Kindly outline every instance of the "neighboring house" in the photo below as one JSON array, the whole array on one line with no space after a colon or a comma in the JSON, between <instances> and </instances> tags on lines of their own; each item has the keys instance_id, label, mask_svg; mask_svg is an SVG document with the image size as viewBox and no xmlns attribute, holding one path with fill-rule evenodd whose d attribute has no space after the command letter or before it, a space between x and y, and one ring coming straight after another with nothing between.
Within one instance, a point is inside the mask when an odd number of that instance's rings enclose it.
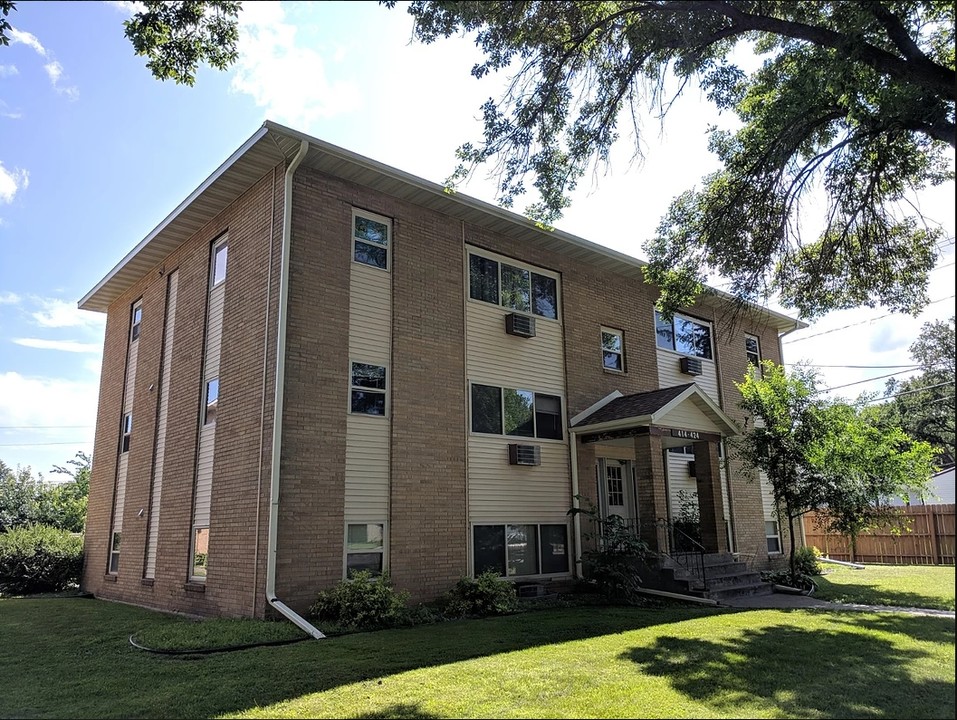
<instances>
[{"instance_id":1,"label":"neighboring house","mask_svg":"<svg viewBox=\"0 0 957 720\"><path fill-rule=\"evenodd\" d=\"M890 505L910 505L955 504L955 469L952 465L950 468L941 470L934 474L927 486L927 494L922 498L911 493L906 500L898 498L891 499Z\"/></svg>"},{"instance_id":2,"label":"neighboring house","mask_svg":"<svg viewBox=\"0 0 957 720\"><path fill-rule=\"evenodd\" d=\"M670 321L655 314L656 289L643 282L641 261L560 231L545 232L524 218L268 121L81 300L80 308L108 313L86 537L83 587L101 597L182 612L261 617L272 606L300 612L352 570L388 571L396 586L423 600L444 592L460 578L490 568L507 578L557 584L581 574L583 522L568 516L578 494L634 524L660 552L668 552L666 530L692 492L699 497L701 540L708 552L738 552L763 568L783 547L767 488L734 464L723 470L724 441L744 424L734 383L760 358L782 362L780 337L803 324L756 306L736 313L729 297L715 291Z\"/></svg>"}]
</instances>

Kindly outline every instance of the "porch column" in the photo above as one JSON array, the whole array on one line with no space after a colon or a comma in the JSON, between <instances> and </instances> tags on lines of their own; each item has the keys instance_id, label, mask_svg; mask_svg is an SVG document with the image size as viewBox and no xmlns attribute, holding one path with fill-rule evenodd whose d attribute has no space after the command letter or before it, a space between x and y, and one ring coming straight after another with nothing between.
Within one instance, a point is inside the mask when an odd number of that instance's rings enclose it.
<instances>
[{"instance_id":1,"label":"porch column","mask_svg":"<svg viewBox=\"0 0 957 720\"><path fill-rule=\"evenodd\" d=\"M649 434L635 436L635 465L636 487L641 538L647 542L653 551L666 551L667 547L663 528L656 526L657 520L667 520L667 491L666 487L662 445L660 436Z\"/></svg>"},{"instance_id":2,"label":"porch column","mask_svg":"<svg viewBox=\"0 0 957 720\"><path fill-rule=\"evenodd\" d=\"M706 552L728 553L727 536L725 526L717 444L709 442L695 442L694 447L697 491L700 514L700 527L702 542Z\"/></svg>"}]
</instances>

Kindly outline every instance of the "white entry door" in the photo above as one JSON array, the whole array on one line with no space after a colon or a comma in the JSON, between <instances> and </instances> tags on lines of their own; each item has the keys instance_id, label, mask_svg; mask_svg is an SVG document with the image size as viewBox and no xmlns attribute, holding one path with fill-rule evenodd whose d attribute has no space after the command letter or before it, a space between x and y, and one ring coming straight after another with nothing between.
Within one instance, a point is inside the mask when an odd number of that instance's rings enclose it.
<instances>
[{"instance_id":1,"label":"white entry door","mask_svg":"<svg viewBox=\"0 0 957 720\"><path fill-rule=\"evenodd\" d=\"M634 485L630 463L611 459L602 459L600 463L600 474L602 485L603 516L617 515L629 520L637 517L635 500Z\"/></svg>"}]
</instances>

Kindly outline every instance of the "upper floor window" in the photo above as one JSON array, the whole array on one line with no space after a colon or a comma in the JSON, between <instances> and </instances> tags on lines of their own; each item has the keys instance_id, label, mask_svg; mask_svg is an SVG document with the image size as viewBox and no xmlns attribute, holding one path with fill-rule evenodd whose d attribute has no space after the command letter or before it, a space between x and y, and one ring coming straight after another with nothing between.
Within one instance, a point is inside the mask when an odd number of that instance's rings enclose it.
<instances>
[{"instance_id":1,"label":"upper floor window","mask_svg":"<svg viewBox=\"0 0 957 720\"><path fill-rule=\"evenodd\" d=\"M354 261L360 263L385 270L389 270L389 256L391 225L391 221L387 218L369 213L353 212L353 251Z\"/></svg>"},{"instance_id":2,"label":"upper floor window","mask_svg":"<svg viewBox=\"0 0 957 720\"><path fill-rule=\"evenodd\" d=\"M127 413L123 415L122 426L121 451L123 453L128 452L130 448L132 428L132 413Z\"/></svg>"},{"instance_id":3,"label":"upper floor window","mask_svg":"<svg viewBox=\"0 0 957 720\"><path fill-rule=\"evenodd\" d=\"M355 413L384 416L386 412L386 367L354 362L351 365L351 411Z\"/></svg>"},{"instance_id":4,"label":"upper floor window","mask_svg":"<svg viewBox=\"0 0 957 720\"><path fill-rule=\"evenodd\" d=\"M531 437L563 440L563 430L561 414L561 399L556 396L528 391L475 384L471 385L472 408L472 432L524 437Z\"/></svg>"},{"instance_id":5,"label":"upper floor window","mask_svg":"<svg viewBox=\"0 0 957 720\"><path fill-rule=\"evenodd\" d=\"M206 425L215 423L216 419L218 403L219 383L218 378L213 378L206 383L205 404L204 423Z\"/></svg>"},{"instance_id":6,"label":"upper floor window","mask_svg":"<svg viewBox=\"0 0 957 720\"><path fill-rule=\"evenodd\" d=\"M469 258L469 290L471 298L551 319L557 319L558 302L557 297L557 282L555 278L520 267L470 253Z\"/></svg>"},{"instance_id":7,"label":"upper floor window","mask_svg":"<svg viewBox=\"0 0 957 720\"><path fill-rule=\"evenodd\" d=\"M711 340L711 328L707 323L675 314L671 320L667 320L656 310L655 316L657 347L672 350L689 355L709 359L713 359Z\"/></svg>"},{"instance_id":8,"label":"upper floor window","mask_svg":"<svg viewBox=\"0 0 957 720\"><path fill-rule=\"evenodd\" d=\"M131 326L130 341L132 342L138 339L140 332L142 317L142 306L140 301L133 306L131 320Z\"/></svg>"},{"instance_id":9,"label":"upper floor window","mask_svg":"<svg viewBox=\"0 0 957 720\"><path fill-rule=\"evenodd\" d=\"M213 255L213 277L212 286L214 287L218 285L226 279L228 251L228 244L224 239L214 246Z\"/></svg>"},{"instance_id":10,"label":"upper floor window","mask_svg":"<svg viewBox=\"0 0 957 720\"><path fill-rule=\"evenodd\" d=\"M623 332L616 330L602 327L601 330L602 364L605 369L624 372L624 349Z\"/></svg>"},{"instance_id":11,"label":"upper floor window","mask_svg":"<svg viewBox=\"0 0 957 720\"><path fill-rule=\"evenodd\" d=\"M760 374L761 370L761 359L759 338L747 334L745 337L745 347L746 355L749 365L753 365Z\"/></svg>"}]
</instances>

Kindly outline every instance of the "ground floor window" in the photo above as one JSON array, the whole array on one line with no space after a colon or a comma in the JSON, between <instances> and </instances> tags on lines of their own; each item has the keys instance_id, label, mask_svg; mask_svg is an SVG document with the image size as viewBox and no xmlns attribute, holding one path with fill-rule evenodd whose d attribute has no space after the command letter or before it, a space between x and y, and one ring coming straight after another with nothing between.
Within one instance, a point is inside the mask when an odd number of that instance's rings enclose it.
<instances>
[{"instance_id":1,"label":"ground floor window","mask_svg":"<svg viewBox=\"0 0 957 720\"><path fill-rule=\"evenodd\" d=\"M502 577L516 577L545 574L568 573L568 558L567 526L563 524L548 525L524 524L520 525L474 525L473 530L473 553L475 574L478 575L487 570L492 570Z\"/></svg>"},{"instance_id":2,"label":"ground floor window","mask_svg":"<svg viewBox=\"0 0 957 720\"><path fill-rule=\"evenodd\" d=\"M777 553L781 553L781 542L780 538L779 525L776 520L765 521L765 525L767 544L767 549L769 554Z\"/></svg>"},{"instance_id":3,"label":"ground floor window","mask_svg":"<svg viewBox=\"0 0 957 720\"><path fill-rule=\"evenodd\" d=\"M194 527L193 533L191 553L192 561L190 573L190 580L196 582L205 582L207 573L209 537L209 527Z\"/></svg>"},{"instance_id":4,"label":"ground floor window","mask_svg":"<svg viewBox=\"0 0 957 720\"><path fill-rule=\"evenodd\" d=\"M120 532L113 532L111 539L111 547L108 570L110 574L118 574L118 567L120 550L121 534Z\"/></svg>"},{"instance_id":5,"label":"ground floor window","mask_svg":"<svg viewBox=\"0 0 957 720\"><path fill-rule=\"evenodd\" d=\"M346 553L346 578L351 577L356 571L367 571L377 576L382 574L384 567L384 524L371 523L347 524Z\"/></svg>"}]
</instances>

